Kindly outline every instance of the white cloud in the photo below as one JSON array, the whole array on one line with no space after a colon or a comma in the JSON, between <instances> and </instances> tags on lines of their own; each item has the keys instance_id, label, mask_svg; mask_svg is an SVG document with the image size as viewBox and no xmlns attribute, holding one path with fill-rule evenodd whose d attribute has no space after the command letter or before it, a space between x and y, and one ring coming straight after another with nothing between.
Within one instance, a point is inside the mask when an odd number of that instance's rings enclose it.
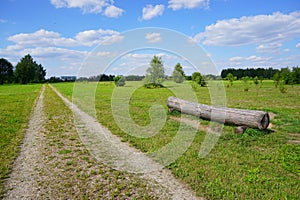
<instances>
[{"instance_id":1,"label":"white cloud","mask_svg":"<svg viewBox=\"0 0 300 200\"><path fill-rule=\"evenodd\" d=\"M112 6L109 6L105 9L104 14L105 16L113 18L117 18L121 16L124 12L124 10L115 6L111 5Z\"/></svg>"},{"instance_id":2,"label":"white cloud","mask_svg":"<svg viewBox=\"0 0 300 200\"><path fill-rule=\"evenodd\" d=\"M45 57L47 58L51 58L55 57L57 59L65 59L63 60L70 59L70 60L72 59L80 57L83 57L87 55L87 52L85 51L80 51L62 48L54 47L35 47L37 48L24 49L22 52L23 55L29 54L33 56L33 57L37 57L41 58Z\"/></svg>"},{"instance_id":3,"label":"white cloud","mask_svg":"<svg viewBox=\"0 0 300 200\"><path fill-rule=\"evenodd\" d=\"M112 35L112 36L106 38L101 44L104 45L109 45L123 41L124 37L124 36L117 34L116 35Z\"/></svg>"},{"instance_id":4,"label":"white cloud","mask_svg":"<svg viewBox=\"0 0 300 200\"><path fill-rule=\"evenodd\" d=\"M0 19L0 24L3 23L7 23L7 20L3 19Z\"/></svg>"},{"instance_id":5,"label":"white cloud","mask_svg":"<svg viewBox=\"0 0 300 200\"><path fill-rule=\"evenodd\" d=\"M280 47L284 41L291 40L300 36L300 11L296 11L288 14L277 12L270 15L245 16L238 19L236 18L225 20L221 20L214 24L207 26L206 27L204 32L200 33L193 38L198 41L202 41L204 45L227 46L237 46L253 44L256 45L260 45L257 48L258 51L263 50L263 51L271 46Z\"/></svg>"},{"instance_id":6,"label":"white cloud","mask_svg":"<svg viewBox=\"0 0 300 200\"><path fill-rule=\"evenodd\" d=\"M18 34L8 37L9 42L10 41L15 42L18 47L38 46L47 46L51 45L58 46L74 46L76 45L76 41L74 39L61 37L59 33L42 29L39 30L33 33L22 33Z\"/></svg>"},{"instance_id":7,"label":"white cloud","mask_svg":"<svg viewBox=\"0 0 300 200\"><path fill-rule=\"evenodd\" d=\"M246 61L257 62L263 61L267 61L272 59L272 57L262 57L254 55L251 56L245 57L238 56L234 57L232 57L228 60L234 62Z\"/></svg>"},{"instance_id":8,"label":"white cloud","mask_svg":"<svg viewBox=\"0 0 300 200\"><path fill-rule=\"evenodd\" d=\"M143 8L142 13L142 19L145 20L149 20L157 16L161 16L163 14L164 10L164 5L160 4L161 5L154 5L156 6L151 5L147 5L147 6Z\"/></svg>"},{"instance_id":9,"label":"white cloud","mask_svg":"<svg viewBox=\"0 0 300 200\"><path fill-rule=\"evenodd\" d=\"M32 33L22 33L10 36L8 40L15 43L12 45L10 45L5 48L0 49L0 55L11 61L14 65L18 62L20 58L27 54L32 55L38 62L43 64L49 71L51 76L58 72L51 70L51 66L57 69L60 66L75 66L77 70L79 65L73 63L81 63L88 54L88 50L82 50L72 49L75 47L83 47L102 44L105 45L112 44L116 42L120 41L124 38L117 31L100 29L98 30L89 30L80 32L74 37L67 38L61 36L61 34L57 32L41 29L37 31ZM106 57L112 56L112 52L98 52L97 56ZM72 74L76 74L76 71L73 71Z\"/></svg>"},{"instance_id":10,"label":"white cloud","mask_svg":"<svg viewBox=\"0 0 300 200\"><path fill-rule=\"evenodd\" d=\"M147 33L145 37L148 41L150 43L156 43L161 41L162 40L161 35L160 33Z\"/></svg>"},{"instance_id":11,"label":"white cloud","mask_svg":"<svg viewBox=\"0 0 300 200\"><path fill-rule=\"evenodd\" d=\"M68 47L75 46L89 46L98 45L102 43L111 44L119 41L122 39L119 35L119 32L112 30L107 29L107 30L100 29L96 30L88 30L80 32L73 38L68 38L62 37L59 33L42 29L41 29L33 33L22 33L14 35L9 37L8 40L17 43L13 46L9 46L9 48L20 48L31 47L54 46Z\"/></svg>"},{"instance_id":12,"label":"white cloud","mask_svg":"<svg viewBox=\"0 0 300 200\"><path fill-rule=\"evenodd\" d=\"M256 47L256 51L260 53L272 53L279 52L279 51L282 46L282 44L280 43L270 43L268 44L262 44Z\"/></svg>"},{"instance_id":13,"label":"white cloud","mask_svg":"<svg viewBox=\"0 0 300 200\"><path fill-rule=\"evenodd\" d=\"M209 6L209 0L169 0L168 2L169 6L168 7L174 10L185 9L192 9L198 7L208 8Z\"/></svg>"},{"instance_id":14,"label":"white cloud","mask_svg":"<svg viewBox=\"0 0 300 200\"><path fill-rule=\"evenodd\" d=\"M103 57L107 57L112 55L112 52L104 51L100 52L95 53L96 56Z\"/></svg>"},{"instance_id":15,"label":"white cloud","mask_svg":"<svg viewBox=\"0 0 300 200\"><path fill-rule=\"evenodd\" d=\"M296 46L298 48L300 48L300 43L297 43Z\"/></svg>"},{"instance_id":16,"label":"white cloud","mask_svg":"<svg viewBox=\"0 0 300 200\"><path fill-rule=\"evenodd\" d=\"M112 0L51 0L51 3L57 8L65 8L63 7L70 8L79 8L81 9L83 13L103 13L104 16L115 18L120 17L124 12L124 10L113 5L114 1Z\"/></svg>"},{"instance_id":17,"label":"white cloud","mask_svg":"<svg viewBox=\"0 0 300 200\"><path fill-rule=\"evenodd\" d=\"M51 0L51 3L57 8L61 8L65 7L70 8L79 8L85 13L98 13L102 12L103 8L110 5L110 1L108 0Z\"/></svg>"},{"instance_id":18,"label":"white cloud","mask_svg":"<svg viewBox=\"0 0 300 200\"><path fill-rule=\"evenodd\" d=\"M89 30L81 32L78 33L75 38L78 43L85 46L89 46L101 44L101 43L106 42L106 44L111 44L120 40L120 35L118 38L119 32L111 30L107 29L109 30L98 29L100 30Z\"/></svg>"}]
</instances>

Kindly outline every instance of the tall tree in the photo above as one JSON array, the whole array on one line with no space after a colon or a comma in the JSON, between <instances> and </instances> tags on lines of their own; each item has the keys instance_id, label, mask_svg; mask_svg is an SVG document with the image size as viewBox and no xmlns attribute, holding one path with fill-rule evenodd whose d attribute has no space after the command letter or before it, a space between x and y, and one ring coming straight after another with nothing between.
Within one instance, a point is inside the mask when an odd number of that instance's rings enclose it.
<instances>
[{"instance_id":1,"label":"tall tree","mask_svg":"<svg viewBox=\"0 0 300 200\"><path fill-rule=\"evenodd\" d=\"M33 81L36 82L40 83L44 81L45 80L46 72L46 71L41 64L36 64L35 62L35 76Z\"/></svg>"},{"instance_id":2,"label":"tall tree","mask_svg":"<svg viewBox=\"0 0 300 200\"><path fill-rule=\"evenodd\" d=\"M181 63L177 63L174 69L173 74L173 80L177 83L182 83L184 80L185 75L182 67L180 64Z\"/></svg>"},{"instance_id":3,"label":"tall tree","mask_svg":"<svg viewBox=\"0 0 300 200\"><path fill-rule=\"evenodd\" d=\"M144 81L144 86L147 87L162 87L162 84L165 78L163 63L161 57L155 56L151 60L149 68L146 71L146 75Z\"/></svg>"},{"instance_id":4,"label":"tall tree","mask_svg":"<svg viewBox=\"0 0 300 200\"><path fill-rule=\"evenodd\" d=\"M293 79L295 84L300 84L300 68L298 67L293 67L292 74L292 79Z\"/></svg>"},{"instance_id":5,"label":"tall tree","mask_svg":"<svg viewBox=\"0 0 300 200\"><path fill-rule=\"evenodd\" d=\"M2 86L5 82L9 82L9 83L13 81L13 66L10 62L3 58L1 58L0 61L0 83Z\"/></svg>"},{"instance_id":6,"label":"tall tree","mask_svg":"<svg viewBox=\"0 0 300 200\"><path fill-rule=\"evenodd\" d=\"M41 64L37 64L33 59L29 53L28 55L24 56L17 65L16 68L15 72L16 82L20 82L20 83L24 84L32 82L41 82L45 80L46 72L46 71L42 66Z\"/></svg>"}]
</instances>

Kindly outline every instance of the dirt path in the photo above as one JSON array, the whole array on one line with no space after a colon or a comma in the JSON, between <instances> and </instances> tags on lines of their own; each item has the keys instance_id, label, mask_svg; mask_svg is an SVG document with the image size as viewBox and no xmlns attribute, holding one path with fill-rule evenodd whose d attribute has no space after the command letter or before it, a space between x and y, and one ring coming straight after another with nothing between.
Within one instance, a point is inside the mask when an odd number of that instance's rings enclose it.
<instances>
[{"instance_id":1,"label":"dirt path","mask_svg":"<svg viewBox=\"0 0 300 200\"><path fill-rule=\"evenodd\" d=\"M31 116L24 138L20 154L17 158L14 163L12 172L7 182L7 186L8 191L4 198L5 199L13 199L11 200L20 199L30 199L35 198L39 196L39 190L36 181L37 175L35 169L40 167L39 164L41 156L42 143L41 141L43 136L39 133L43 133L43 126L45 122L45 117L43 111L43 103L45 87L43 86L39 97L37 101Z\"/></svg>"},{"instance_id":2,"label":"dirt path","mask_svg":"<svg viewBox=\"0 0 300 200\"><path fill-rule=\"evenodd\" d=\"M89 150L99 161L110 162L109 165L120 170L135 172L140 173L143 178L159 184L168 191L172 199L198 199L192 190L188 189L184 184L180 182L166 169L162 166L154 162L144 154L134 148L130 147L127 143L121 142L120 138L114 135L107 129L97 122L97 120L82 111L75 105L66 98L61 95L52 85L51 87L57 94L73 112L76 120L76 128L79 133L81 141L84 143Z\"/></svg>"}]
</instances>

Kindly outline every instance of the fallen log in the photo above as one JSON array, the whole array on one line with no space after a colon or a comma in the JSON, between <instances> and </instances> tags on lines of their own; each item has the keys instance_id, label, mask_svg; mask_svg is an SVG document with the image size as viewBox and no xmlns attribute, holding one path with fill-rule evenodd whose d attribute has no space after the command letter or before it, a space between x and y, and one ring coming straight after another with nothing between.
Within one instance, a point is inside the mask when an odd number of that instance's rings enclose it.
<instances>
[{"instance_id":1,"label":"fallen log","mask_svg":"<svg viewBox=\"0 0 300 200\"><path fill-rule=\"evenodd\" d=\"M270 118L268 113L263 111L241 109L227 108L213 106L209 106L204 104L200 104L184 100L174 97L169 97L167 100L167 105L170 111L175 110L185 114L196 116L203 119L234 125L240 126L244 126L253 128L257 128L263 130L267 128L269 124Z\"/></svg>"}]
</instances>

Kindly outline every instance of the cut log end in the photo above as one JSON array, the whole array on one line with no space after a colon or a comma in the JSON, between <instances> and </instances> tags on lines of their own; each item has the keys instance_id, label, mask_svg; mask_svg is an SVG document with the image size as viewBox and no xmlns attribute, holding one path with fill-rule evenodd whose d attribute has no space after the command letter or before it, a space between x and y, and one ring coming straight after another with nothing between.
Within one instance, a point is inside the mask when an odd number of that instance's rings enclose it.
<instances>
[{"instance_id":1,"label":"cut log end","mask_svg":"<svg viewBox=\"0 0 300 200\"><path fill-rule=\"evenodd\" d=\"M262 118L260 122L260 126L258 127L260 130L264 130L268 128L270 120L270 117L268 113L265 113Z\"/></svg>"}]
</instances>

